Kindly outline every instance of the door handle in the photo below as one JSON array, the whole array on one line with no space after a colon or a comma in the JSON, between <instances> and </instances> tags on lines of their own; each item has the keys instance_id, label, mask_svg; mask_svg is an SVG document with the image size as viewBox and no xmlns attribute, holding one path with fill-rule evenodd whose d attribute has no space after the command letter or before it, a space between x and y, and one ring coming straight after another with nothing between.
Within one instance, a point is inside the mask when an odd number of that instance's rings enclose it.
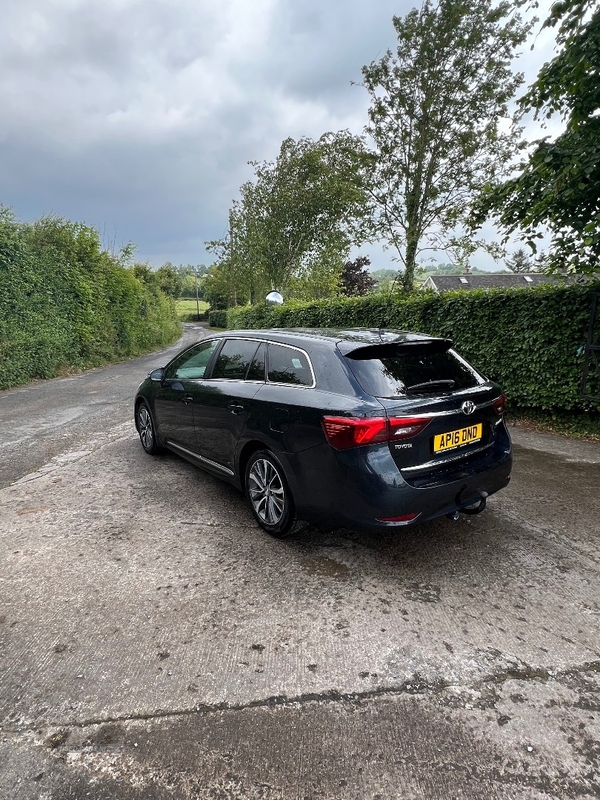
<instances>
[{"instance_id":1,"label":"door handle","mask_svg":"<svg viewBox=\"0 0 600 800\"><path fill-rule=\"evenodd\" d=\"M189 395L187 395L181 398L181 399L183 403L187 405L193 402L193 396Z\"/></svg>"},{"instance_id":2,"label":"door handle","mask_svg":"<svg viewBox=\"0 0 600 800\"><path fill-rule=\"evenodd\" d=\"M228 406L229 411L234 414L238 414L237 415L241 414L245 411L245 407L241 404L237 403L230 403Z\"/></svg>"}]
</instances>

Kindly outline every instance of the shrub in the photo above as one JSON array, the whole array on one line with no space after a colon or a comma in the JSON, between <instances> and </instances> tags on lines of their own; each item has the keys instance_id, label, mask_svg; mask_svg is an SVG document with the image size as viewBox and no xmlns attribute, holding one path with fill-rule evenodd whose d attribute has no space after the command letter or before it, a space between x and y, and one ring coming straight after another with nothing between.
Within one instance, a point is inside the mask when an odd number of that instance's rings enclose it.
<instances>
[{"instance_id":1,"label":"shrub","mask_svg":"<svg viewBox=\"0 0 600 800\"><path fill-rule=\"evenodd\" d=\"M209 326L217 328L227 328L227 316L228 312L225 310L211 310L209 313Z\"/></svg>"},{"instance_id":2,"label":"shrub","mask_svg":"<svg viewBox=\"0 0 600 800\"><path fill-rule=\"evenodd\" d=\"M143 282L101 248L98 232L93 228L53 217L46 217L34 223L19 223L11 212L0 207L0 389L27 382L36 378L48 378L66 371L90 367L140 354L170 344L180 333L173 301L160 290L156 281Z\"/></svg>"}]
</instances>

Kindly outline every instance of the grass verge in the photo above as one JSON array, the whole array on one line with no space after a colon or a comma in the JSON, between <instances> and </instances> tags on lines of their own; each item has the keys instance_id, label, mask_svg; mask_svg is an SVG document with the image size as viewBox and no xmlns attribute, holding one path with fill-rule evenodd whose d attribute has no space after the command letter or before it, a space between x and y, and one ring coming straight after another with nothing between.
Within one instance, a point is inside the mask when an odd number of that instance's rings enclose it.
<instances>
[{"instance_id":1,"label":"grass verge","mask_svg":"<svg viewBox=\"0 0 600 800\"><path fill-rule=\"evenodd\" d=\"M200 315L205 314L209 307L208 303L204 301L198 301L198 307L195 299L187 298L181 298L175 301L177 317L182 322L190 322L197 321L197 313L199 309Z\"/></svg>"}]
</instances>

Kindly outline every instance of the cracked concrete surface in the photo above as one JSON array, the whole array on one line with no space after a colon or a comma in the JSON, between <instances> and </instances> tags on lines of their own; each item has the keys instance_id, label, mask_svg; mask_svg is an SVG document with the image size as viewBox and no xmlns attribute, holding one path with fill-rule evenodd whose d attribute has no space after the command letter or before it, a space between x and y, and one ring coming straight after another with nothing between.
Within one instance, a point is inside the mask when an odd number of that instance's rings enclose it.
<instances>
[{"instance_id":1,"label":"cracked concrete surface","mask_svg":"<svg viewBox=\"0 0 600 800\"><path fill-rule=\"evenodd\" d=\"M600 797L600 593L599 588L600 446L515 430L515 478L481 516L439 521L389 537L308 528L290 541L274 541L258 530L239 493L171 455L153 460L142 452L130 420L132 396L144 373L167 358L156 357L0 394L1 440L6 455L0 473L0 791L5 800L104 798L321 798L347 800L373 798L585 798Z\"/></svg>"}]
</instances>

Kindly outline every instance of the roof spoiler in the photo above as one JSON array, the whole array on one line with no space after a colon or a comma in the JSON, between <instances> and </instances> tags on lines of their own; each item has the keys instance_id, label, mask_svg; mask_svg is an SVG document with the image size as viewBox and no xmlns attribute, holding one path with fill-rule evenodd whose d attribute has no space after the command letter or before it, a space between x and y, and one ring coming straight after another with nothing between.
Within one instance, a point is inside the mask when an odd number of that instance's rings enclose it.
<instances>
[{"instance_id":1,"label":"roof spoiler","mask_svg":"<svg viewBox=\"0 0 600 800\"><path fill-rule=\"evenodd\" d=\"M454 343L450 339L430 337L417 337L390 343L367 345L349 342L338 342L338 348L346 357L358 360L389 358L407 353L418 355L445 352L451 348Z\"/></svg>"}]
</instances>

